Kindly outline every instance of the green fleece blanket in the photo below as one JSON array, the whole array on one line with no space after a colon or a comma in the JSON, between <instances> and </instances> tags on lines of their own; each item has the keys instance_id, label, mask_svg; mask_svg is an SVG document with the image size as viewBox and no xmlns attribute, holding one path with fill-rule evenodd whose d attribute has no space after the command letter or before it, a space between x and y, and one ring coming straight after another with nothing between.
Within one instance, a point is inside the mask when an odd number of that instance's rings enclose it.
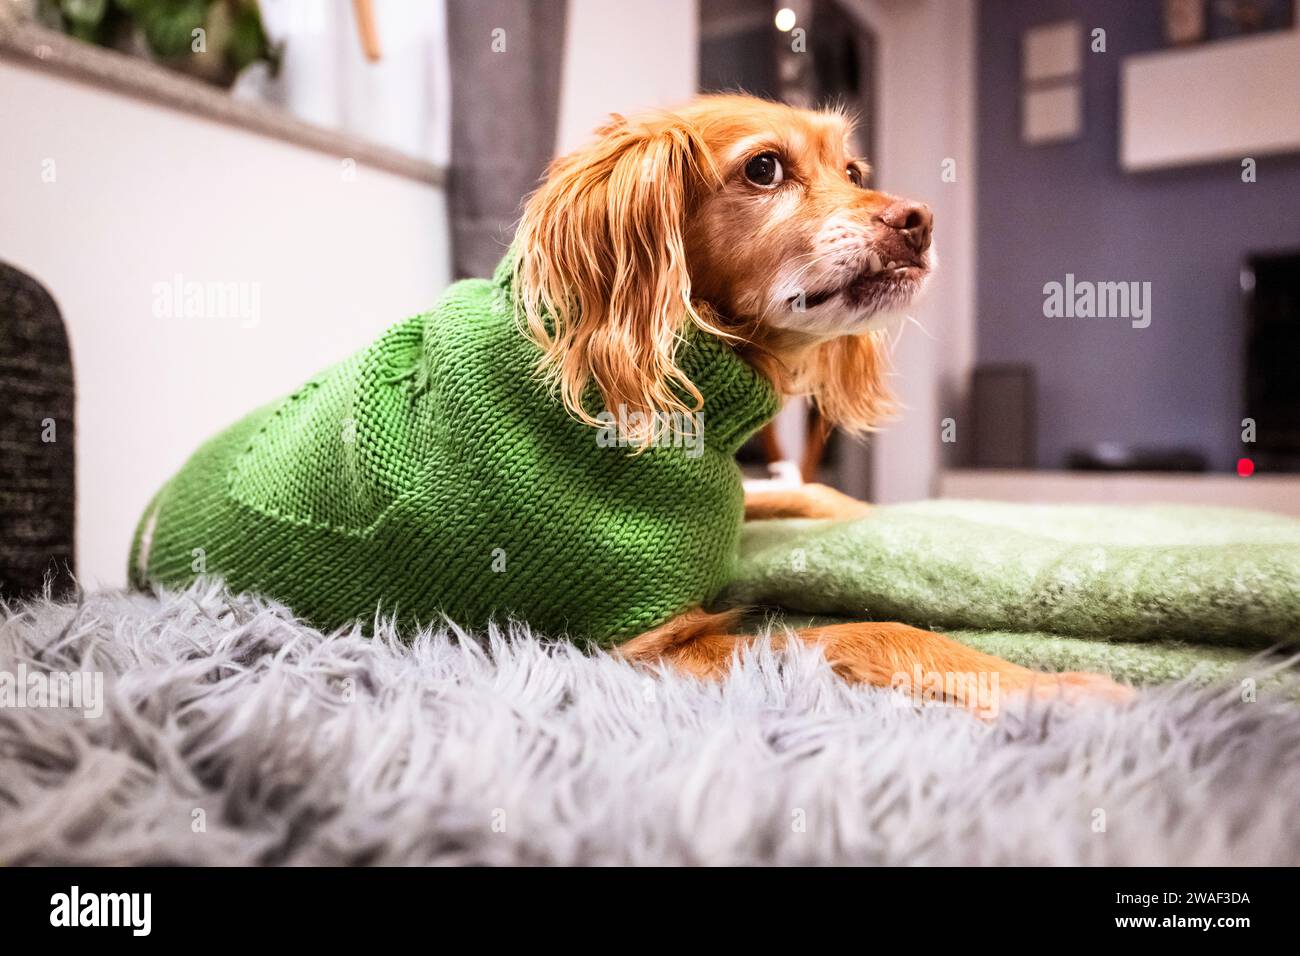
<instances>
[{"instance_id":1,"label":"green fleece blanket","mask_svg":"<svg viewBox=\"0 0 1300 956\"><path fill-rule=\"evenodd\" d=\"M1053 670L1094 670L1143 685L1191 676L1204 680L1223 676L1262 650L1300 644L1300 521L1245 510L1170 506L1050 506L961 501L936 501L877 508L869 518L848 522L795 520L746 523L737 570L720 603L779 610L782 623L801 625L812 619L896 620L945 632L979 649L1030 666Z\"/></svg>"}]
</instances>

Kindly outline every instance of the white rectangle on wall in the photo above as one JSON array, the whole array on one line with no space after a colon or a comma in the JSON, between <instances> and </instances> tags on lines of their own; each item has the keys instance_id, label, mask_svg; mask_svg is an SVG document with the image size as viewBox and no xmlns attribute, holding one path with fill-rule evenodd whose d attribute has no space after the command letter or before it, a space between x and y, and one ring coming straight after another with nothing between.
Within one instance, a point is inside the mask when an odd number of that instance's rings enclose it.
<instances>
[{"instance_id":1,"label":"white rectangle on wall","mask_svg":"<svg viewBox=\"0 0 1300 956\"><path fill-rule=\"evenodd\" d=\"M1218 41L1190 50L1167 51L1131 57L1124 62L1121 74L1120 161L1125 170L1136 171L1300 150L1300 31L1285 31L1264 36Z\"/></svg>"},{"instance_id":2,"label":"white rectangle on wall","mask_svg":"<svg viewBox=\"0 0 1300 956\"><path fill-rule=\"evenodd\" d=\"M1038 82L1076 76L1080 72L1082 36L1080 22L1071 20L1030 28L1022 36L1022 80L1026 82Z\"/></svg>"},{"instance_id":3,"label":"white rectangle on wall","mask_svg":"<svg viewBox=\"0 0 1300 956\"><path fill-rule=\"evenodd\" d=\"M1028 145L1040 145L1074 139L1080 135L1082 127L1082 94L1078 84L1071 83L1044 89L1032 89L1022 92L1022 140Z\"/></svg>"}]
</instances>

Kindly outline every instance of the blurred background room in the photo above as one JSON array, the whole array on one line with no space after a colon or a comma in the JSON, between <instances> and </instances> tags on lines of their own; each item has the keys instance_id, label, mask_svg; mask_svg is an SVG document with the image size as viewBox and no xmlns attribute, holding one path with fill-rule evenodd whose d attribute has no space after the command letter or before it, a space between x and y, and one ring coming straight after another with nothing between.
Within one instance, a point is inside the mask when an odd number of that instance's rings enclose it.
<instances>
[{"instance_id":1,"label":"blurred background room","mask_svg":"<svg viewBox=\"0 0 1300 956\"><path fill-rule=\"evenodd\" d=\"M124 585L130 533L152 494L208 435L370 342L386 327L429 306L453 278L488 275L507 245L522 202L551 158L580 144L609 116L735 88L801 105L841 104L856 112L877 188L927 202L935 212L938 276L893 347L903 414L863 444L824 430L797 401L742 455L751 475L779 459L862 498L891 503L939 496L1027 501L1163 501L1244 506L1300 515L1300 20L1290 0L426 0L0 0L0 587L7 595L39 587L53 560L89 585Z\"/></svg>"}]
</instances>

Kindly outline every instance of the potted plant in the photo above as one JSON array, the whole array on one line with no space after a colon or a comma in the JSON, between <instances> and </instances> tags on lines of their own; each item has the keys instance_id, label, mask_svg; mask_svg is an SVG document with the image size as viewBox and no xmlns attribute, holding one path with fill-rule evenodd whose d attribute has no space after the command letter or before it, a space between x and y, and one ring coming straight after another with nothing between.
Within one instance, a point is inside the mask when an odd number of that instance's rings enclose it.
<instances>
[{"instance_id":1,"label":"potted plant","mask_svg":"<svg viewBox=\"0 0 1300 956\"><path fill-rule=\"evenodd\" d=\"M266 35L257 0L39 0L38 17L45 24L80 39L144 57L228 88L242 69L256 61L267 61L273 73L278 66L281 51Z\"/></svg>"}]
</instances>

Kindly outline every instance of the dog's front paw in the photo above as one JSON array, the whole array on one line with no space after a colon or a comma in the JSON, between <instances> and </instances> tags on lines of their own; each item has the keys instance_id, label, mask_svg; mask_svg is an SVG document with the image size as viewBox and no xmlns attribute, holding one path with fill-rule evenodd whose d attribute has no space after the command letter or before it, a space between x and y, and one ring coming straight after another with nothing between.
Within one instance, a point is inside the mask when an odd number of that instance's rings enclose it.
<instances>
[{"instance_id":1,"label":"dog's front paw","mask_svg":"<svg viewBox=\"0 0 1300 956\"><path fill-rule=\"evenodd\" d=\"M845 520L865 517L871 513L871 506L826 485L811 483L788 488L771 488L747 486L745 492L745 519L750 521L789 518L835 519Z\"/></svg>"},{"instance_id":2,"label":"dog's front paw","mask_svg":"<svg viewBox=\"0 0 1300 956\"><path fill-rule=\"evenodd\" d=\"M810 483L801 487L800 491L808 498L808 517L848 520L866 517L871 514L872 506L826 485L817 483Z\"/></svg>"},{"instance_id":3,"label":"dog's front paw","mask_svg":"<svg viewBox=\"0 0 1300 956\"><path fill-rule=\"evenodd\" d=\"M1136 692L1131 686L1118 683L1106 675L1084 672L1047 673L1030 671L1026 677L1016 681L1011 687L1005 688L1010 695L1041 700L1073 700L1096 699L1117 703L1125 703L1133 699Z\"/></svg>"}]
</instances>

